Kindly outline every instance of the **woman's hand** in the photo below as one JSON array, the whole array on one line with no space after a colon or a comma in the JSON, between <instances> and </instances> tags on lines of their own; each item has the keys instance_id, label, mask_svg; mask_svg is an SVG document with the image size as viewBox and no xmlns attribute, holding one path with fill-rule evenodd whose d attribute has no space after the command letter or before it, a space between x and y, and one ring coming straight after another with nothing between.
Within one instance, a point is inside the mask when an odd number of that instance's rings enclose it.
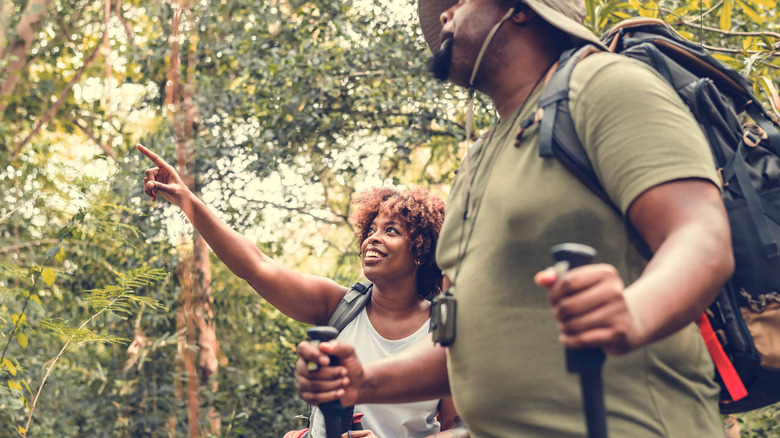
<instances>
[{"instance_id":1,"label":"woman's hand","mask_svg":"<svg viewBox=\"0 0 780 438\"><path fill-rule=\"evenodd\" d=\"M168 201L181 207L182 200L189 190L174 168L157 155L141 145L137 145L137 149L158 167L146 169L144 180L144 192L151 198L156 201L158 192Z\"/></svg>"}]
</instances>

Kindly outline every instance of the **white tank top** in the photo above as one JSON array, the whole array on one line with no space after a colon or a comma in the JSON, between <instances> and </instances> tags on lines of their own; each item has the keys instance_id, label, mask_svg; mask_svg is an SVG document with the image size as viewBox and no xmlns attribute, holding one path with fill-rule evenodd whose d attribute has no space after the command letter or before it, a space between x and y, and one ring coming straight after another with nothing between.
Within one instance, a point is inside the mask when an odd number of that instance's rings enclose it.
<instances>
[{"instance_id":1,"label":"white tank top","mask_svg":"<svg viewBox=\"0 0 780 438\"><path fill-rule=\"evenodd\" d=\"M363 413L362 424L364 429L371 430L380 438L398 438L402 437L421 438L440 431L440 423L436 420L438 404L438 400L398 404L359 404L355 406L355 413ZM357 356L363 364L387 357L403 350L425 337L428 333L430 320L426 321L416 332L405 338L397 340L389 340L382 337L372 325L365 308L339 334L337 338L354 346ZM319 409L313 406L311 431L314 438L326 438L324 420Z\"/></svg>"}]
</instances>

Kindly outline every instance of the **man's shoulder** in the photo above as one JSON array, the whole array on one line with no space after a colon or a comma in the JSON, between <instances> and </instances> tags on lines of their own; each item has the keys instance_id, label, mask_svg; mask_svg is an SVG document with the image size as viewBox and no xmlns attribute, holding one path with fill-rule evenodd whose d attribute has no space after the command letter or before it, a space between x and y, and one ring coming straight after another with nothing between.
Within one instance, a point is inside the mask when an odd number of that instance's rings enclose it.
<instances>
[{"instance_id":1,"label":"man's shoulder","mask_svg":"<svg viewBox=\"0 0 780 438\"><path fill-rule=\"evenodd\" d=\"M650 66L640 61L624 55L606 52L599 52L586 57L574 68L569 84L570 90L569 95L572 108L577 107L581 100L587 100L598 107L603 102L619 111L618 106L643 105L652 100L655 106L665 106L670 105L682 108L683 104L674 90L658 72ZM659 96L664 96L662 100L654 99ZM582 110L592 110L592 108L582 108Z\"/></svg>"},{"instance_id":2,"label":"man's shoulder","mask_svg":"<svg viewBox=\"0 0 780 438\"><path fill-rule=\"evenodd\" d=\"M638 76L643 77L647 74L655 76L659 79L662 79L651 67L644 63L624 55L608 52L599 52L590 55L581 60L572 72L572 80L579 82L586 82L595 77L600 76L607 75L614 78L623 78L630 80Z\"/></svg>"}]
</instances>

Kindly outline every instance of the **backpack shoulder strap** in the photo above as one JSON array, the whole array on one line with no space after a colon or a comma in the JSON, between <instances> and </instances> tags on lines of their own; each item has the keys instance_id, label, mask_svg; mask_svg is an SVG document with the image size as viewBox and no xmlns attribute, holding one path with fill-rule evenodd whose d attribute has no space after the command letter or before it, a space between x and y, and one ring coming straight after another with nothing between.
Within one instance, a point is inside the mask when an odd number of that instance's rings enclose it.
<instances>
[{"instance_id":1,"label":"backpack shoulder strap","mask_svg":"<svg viewBox=\"0 0 780 438\"><path fill-rule=\"evenodd\" d=\"M578 137L571 115L569 105L569 86L573 70L580 61L591 54L603 51L591 44L582 47L564 52L559 59L559 64L546 85L540 97L537 111L542 113L539 131L539 155L544 158L554 158L561 162L564 167L616 212L618 216L623 217L622 211L610 198L601 184L584 147ZM629 221L625 221L631 241L638 251L648 260L652 253L642 238Z\"/></svg>"},{"instance_id":2,"label":"backpack shoulder strap","mask_svg":"<svg viewBox=\"0 0 780 438\"><path fill-rule=\"evenodd\" d=\"M335 327L340 332L351 321L352 321L365 306L370 299L373 286L369 281L366 285L357 281L346 293L331 316L327 325Z\"/></svg>"},{"instance_id":3,"label":"backpack shoulder strap","mask_svg":"<svg viewBox=\"0 0 780 438\"><path fill-rule=\"evenodd\" d=\"M609 205L618 209L609 198L601 185L584 148L580 141L574 126L569 107L569 86L573 70L580 61L589 55L601 50L590 44L577 49L564 52L560 57L558 66L545 86L537 106L542 113L540 125L539 150L539 155L544 158L556 158L573 174Z\"/></svg>"}]
</instances>

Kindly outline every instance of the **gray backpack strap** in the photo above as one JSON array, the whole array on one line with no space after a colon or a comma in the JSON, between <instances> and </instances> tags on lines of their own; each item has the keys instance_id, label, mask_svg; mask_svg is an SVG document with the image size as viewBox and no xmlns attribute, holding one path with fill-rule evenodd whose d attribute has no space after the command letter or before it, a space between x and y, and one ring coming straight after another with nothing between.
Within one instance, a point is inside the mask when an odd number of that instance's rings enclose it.
<instances>
[{"instance_id":1,"label":"gray backpack strap","mask_svg":"<svg viewBox=\"0 0 780 438\"><path fill-rule=\"evenodd\" d=\"M373 284L369 282L367 285L357 282L347 291L330 318L327 325L335 327L340 333L346 325L355 318L370 300Z\"/></svg>"}]
</instances>

